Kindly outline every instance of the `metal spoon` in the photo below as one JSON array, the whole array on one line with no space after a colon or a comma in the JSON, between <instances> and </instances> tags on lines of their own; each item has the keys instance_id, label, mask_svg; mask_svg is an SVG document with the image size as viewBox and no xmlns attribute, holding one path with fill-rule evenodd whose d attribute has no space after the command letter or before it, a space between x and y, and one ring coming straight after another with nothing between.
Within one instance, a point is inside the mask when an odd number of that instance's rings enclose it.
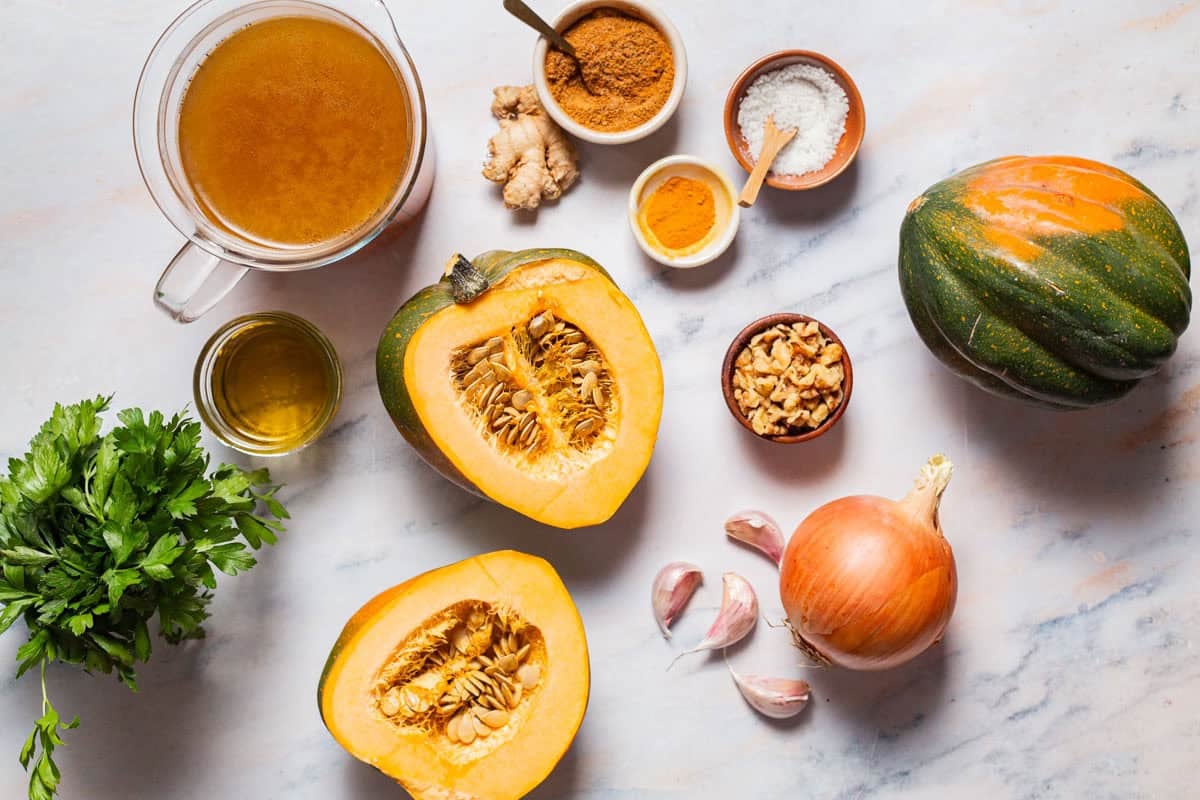
<instances>
[{"instance_id":1,"label":"metal spoon","mask_svg":"<svg viewBox=\"0 0 1200 800\"><path fill-rule=\"evenodd\" d=\"M544 20L531 8L521 0L503 0L503 7L512 15L547 38L555 48L566 54L575 62L581 82L588 94L594 94L587 82L583 65L578 56L574 47L557 31Z\"/></svg>"},{"instance_id":2,"label":"metal spoon","mask_svg":"<svg viewBox=\"0 0 1200 800\"><path fill-rule=\"evenodd\" d=\"M503 7L511 14L550 40L556 48L578 61L577 55L573 46L559 33L545 21L531 8L521 0L503 0Z\"/></svg>"}]
</instances>

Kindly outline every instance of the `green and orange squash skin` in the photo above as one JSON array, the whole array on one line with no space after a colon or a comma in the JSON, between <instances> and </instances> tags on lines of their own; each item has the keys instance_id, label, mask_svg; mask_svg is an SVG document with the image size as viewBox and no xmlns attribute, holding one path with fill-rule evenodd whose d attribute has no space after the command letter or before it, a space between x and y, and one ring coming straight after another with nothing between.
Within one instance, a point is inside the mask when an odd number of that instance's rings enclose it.
<instances>
[{"instance_id":1,"label":"green and orange squash skin","mask_svg":"<svg viewBox=\"0 0 1200 800\"><path fill-rule=\"evenodd\" d=\"M1079 409L1113 402L1128 393L1141 379L1158 371L1174 351L1189 321L1191 304L1189 252L1180 226L1164 203L1140 182L1116 168L1085 159L1055 156L1003 158L974 166L931 187L910 205L901 228L899 266L901 290L913 323L925 344L952 371L992 393L1056 409Z\"/></svg>"}]
</instances>

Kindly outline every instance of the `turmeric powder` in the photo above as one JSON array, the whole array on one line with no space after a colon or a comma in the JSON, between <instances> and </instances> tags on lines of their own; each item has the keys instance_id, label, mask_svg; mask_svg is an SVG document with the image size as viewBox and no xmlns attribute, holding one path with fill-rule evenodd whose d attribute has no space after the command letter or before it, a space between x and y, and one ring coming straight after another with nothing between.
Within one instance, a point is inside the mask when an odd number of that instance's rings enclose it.
<instances>
[{"instance_id":1,"label":"turmeric powder","mask_svg":"<svg viewBox=\"0 0 1200 800\"><path fill-rule=\"evenodd\" d=\"M714 196L711 188L704 182L690 178L674 176L657 187L647 200L643 217L646 226L664 248L675 250L687 248L701 241L712 230L716 221Z\"/></svg>"}]
</instances>

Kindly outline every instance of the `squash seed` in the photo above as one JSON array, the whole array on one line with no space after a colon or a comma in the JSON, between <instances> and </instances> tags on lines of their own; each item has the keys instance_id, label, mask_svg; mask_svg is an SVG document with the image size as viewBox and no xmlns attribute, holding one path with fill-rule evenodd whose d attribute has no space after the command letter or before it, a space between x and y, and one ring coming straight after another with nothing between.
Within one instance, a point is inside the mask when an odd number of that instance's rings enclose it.
<instances>
[{"instance_id":1,"label":"squash seed","mask_svg":"<svg viewBox=\"0 0 1200 800\"><path fill-rule=\"evenodd\" d=\"M505 710L495 709L483 713L480 717L485 724L494 730L503 727L508 721L511 715Z\"/></svg>"},{"instance_id":2,"label":"squash seed","mask_svg":"<svg viewBox=\"0 0 1200 800\"><path fill-rule=\"evenodd\" d=\"M467 354L466 360L469 365L474 366L489 356L492 353L488 346L484 345L473 349Z\"/></svg>"},{"instance_id":3,"label":"squash seed","mask_svg":"<svg viewBox=\"0 0 1200 800\"><path fill-rule=\"evenodd\" d=\"M511 403L514 408L519 411L525 411L529 406L533 399L532 393L527 390L523 389L514 393L511 399Z\"/></svg>"},{"instance_id":4,"label":"squash seed","mask_svg":"<svg viewBox=\"0 0 1200 800\"><path fill-rule=\"evenodd\" d=\"M392 687L383 697L380 701L379 707L381 712L386 716L391 717L395 716L400 712L401 706L401 693L399 687Z\"/></svg>"},{"instance_id":5,"label":"squash seed","mask_svg":"<svg viewBox=\"0 0 1200 800\"><path fill-rule=\"evenodd\" d=\"M479 717L473 713L469 717L475 732L478 737L483 738L491 734L491 728L484 723Z\"/></svg>"},{"instance_id":6,"label":"squash seed","mask_svg":"<svg viewBox=\"0 0 1200 800\"><path fill-rule=\"evenodd\" d=\"M528 324L527 328L530 336L534 339L540 339L550 330L551 322L545 313L532 318Z\"/></svg>"},{"instance_id":7,"label":"squash seed","mask_svg":"<svg viewBox=\"0 0 1200 800\"><path fill-rule=\"evenodd\" d=\"M575 425L573 432L576 437L583 437L593 432L597 427L597 421L593 418L589 418Z\"/></svg>"},{"instance_id":8,"label":"squash seed","mask_svg":"<svg viewBox=\"0 0 1200 800\"><path fill-rule=\"evenodd\" d=\"M521 443L525 445L530 445L539 430L537 426L536 419L531 419L528 424L521 429Z\"/></svg>"},{"instance_id":9,"label":"squash seed","mask_svg":"<svg viewBox=\"0 0 1200 800\"><path fill-rule=\"evenodd\" d=\"M504 390L504 385L505 384L498 382L490 388L484 398L482 405L489 407L493 406Z\"/></svg>"},{"instance_id":10,"label":"squash seed","mask_svg":"<svg viewBox=\"0 0 1200 800\"><path fill-rule=\"evenodd\" d=\"M587 372L581 381L580 390L580 395L581 399L587 400L598 386L598 377L596 373L592 372Z\"/></svg>"},{"instance_id":11,"label":"squash seed","mask_svg":"<svg viewBox=\"0 0 1200 800\"><path fill-rule=\"evenodd\" d=\"M532 664L523 664L517 671L517 678L522 686L527 690L532 689L537 685L540 679L540 668Z\"/></svg>"},{"instance_id":12,"label":"squash seed","mask_svg":"<svg viewBox=\"0 0 1200 800\"><path fill-rule=\"evenodd\" d=\"M477 737L474 725L469 722L465 711L456 718L459 722L456 729L459 739L462 743L468 745L474 742Z\"/></svg>"}]
</instances>

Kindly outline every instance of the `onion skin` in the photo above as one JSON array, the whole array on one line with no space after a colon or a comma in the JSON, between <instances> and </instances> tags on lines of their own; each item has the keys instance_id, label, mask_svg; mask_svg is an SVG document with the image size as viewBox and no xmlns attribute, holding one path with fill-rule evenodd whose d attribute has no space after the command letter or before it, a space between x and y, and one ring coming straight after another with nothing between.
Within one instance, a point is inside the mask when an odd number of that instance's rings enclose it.
<instances>
[{"instance_id":1,"label":"onion skin","mask_svg":"<svg viewBox=\"0 0 1200 800\"><path fill-rule=\"evenodd\" d=\"M937 512L939 498L949 479L950 463L937 456L927 466L913 491L901 501L864 495L841 498L818 508L801 523L788 542L781 567L780 595L798 646L821 662L857 670L885 670L907 662L940 640L953 613L957 592L957 575L951 547L942 535Z\"/></svg>"}]
</instances>

